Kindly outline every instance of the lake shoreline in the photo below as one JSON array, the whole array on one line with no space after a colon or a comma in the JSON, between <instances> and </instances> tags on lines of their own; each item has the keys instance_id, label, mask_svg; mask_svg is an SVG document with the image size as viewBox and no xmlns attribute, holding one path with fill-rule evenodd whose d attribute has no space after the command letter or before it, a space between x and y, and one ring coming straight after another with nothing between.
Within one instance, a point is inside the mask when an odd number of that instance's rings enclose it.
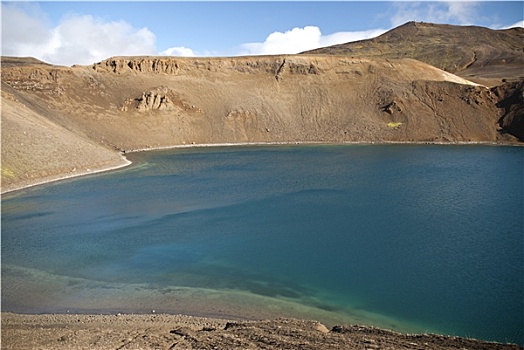
<instances>
[{"instance_id":1,"label":"lake shoreline","mask_svg":"<svg viewBox=\"0 0 524 350\"><path fill-rule=\"evenodd\" d=\"M516 143L509 143L478 141L463 141L449 142L427 141L423 142L419 141L359 141L337 142L332 143L323 141L291 141L287 142L250 142L228 143L220 143L182 144L167 146L140 148L121 151L121 163L87 171L71 172L53 176L44 180L40 178L29 180L25 180L18 184L8 186L6 190L2 185L0 195L12 195L20 191L30 188L70 179L122 169L133 164L126 156L128 154L152 151L191 148L233 147L242 146L276 146L327 145L451 145L474 145L497 146L524 147L524 144Z\"/></svg>"},{"instance_id":2,"label":"lake shoreline","mask_svg":"<svg viewBox=\"0 0 524 350\"><path fill-rule=\"evenodd\" d=\"M132 162L128 160L125 156L121 156L120 162L107 166L97 169L83 171L79 171L64 173L49 177L47 179L43 180L40 178L29 180L22 181L20 185L12 185L5 189L2 187L1 195L14 194L20 191L30 188L38 186L45 185L65 180L76 178L118 170L132 165Z\"/></svg>"}]
</instances>

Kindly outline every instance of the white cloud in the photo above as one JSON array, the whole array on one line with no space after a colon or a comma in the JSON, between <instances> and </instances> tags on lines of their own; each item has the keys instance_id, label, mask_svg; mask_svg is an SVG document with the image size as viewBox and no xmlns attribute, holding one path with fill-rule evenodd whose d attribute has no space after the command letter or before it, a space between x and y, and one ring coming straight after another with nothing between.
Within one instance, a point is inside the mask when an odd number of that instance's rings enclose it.
<instances>
[{"instance_id":1,"label":"white cloud","mask_svg":"<svg viewBox=\"0 0 524 350\"><path fill-rule=\"evenodd\" d=\"M477 8L479 4L476 2L470 2L454 1L452 2L448 2L444 4L447 5L447 12L444 12L444 16L449 18L449 20L455 19L461 24L474 24L474 18L477 17Z\"/></svg>"},{"instance_id":2,"label":"white cloud","mask_svg":"<svg viewBox=\"0 0 524 350\"><path fill-rule=\"evenodd\" d=\"M46 27L45 14L42 13L37 6L29 6L28 2L15 7L13 4L6 4L2 3L2 54L23 56L27 54L31 47L37 47L41 46L43 42L47 42L51 39L51 34ZM17 53L22 51L21 55Z\"/></svg>"},{"instance_id":3,"label":"white cloud","mask_svg":"<svg viewBox=\"0 0 524 350\"><path fill-rule=\"evenodd\" d=\"M319 46L319 42L321 35L320 28L313 26L307 26L303 28L294 28L284 33L280 32L274 32L269 35L263 43L248 43L241 45L244 50L241 54L253 54L257 55L266 54L272 54L295 53Z\"/></svg>"},{"instance_id":4,"label":"white cloud","mask_svg":"<svg viewBox=\"0 0 524 350\"><path fill-rule=\"evenodd\" d=\"M462 25L473 24L478 17L477 8L479 4L474 1L451 1L447 2L396 2L392 4L395 9L395 13L391 17L391 24L395 27L410 21L419 21L435 23L454 23Z\"/></svg>"},{"instance_id":5,"label":"white cloud","mask_svg":"<svg viewBox=\"0 0 524 350\"><path fill-rule=\"evenodd\" d=\"M294 28L284 33L280 32L275 32L269 35L263 43L248 43L241 45L241 55L289 54L293 54L321 47L344 43L359 40L371 38L379 35L385 32L385 30L379 29L355 32L339 32L328 35L322 35L320 28L313 26L307 26L303 28Z\"/></svg>"},{"instance_id":6,"label":"white cloud","mask_svg":"<svg viewBox=\"0 0 524 350\"><path fill-rule=\"evenodd\" d=\"M187 57L192 57L196 56L194 51L192 49L184 47L172 47L159 53L161 54L160 55L172 56Z\"/></svg>"},{"instance_id":7,"label":"white cloud","mask_svg":"<svg viewBox=\"0 0 524 350\"><path fill-rule=\"evenodd\" d=\"M14 56L32 56L49 63L65 65L80 64L90 64L112 56L121 55L147 55L156 53L155 42L155 35L146 28L136 29L124 21L107 21L88 15L70 15L66 17L54 28L50 28L45 21L41 20L37 10L29 13L25 7L21 7L15 4L2 4L2 54Z\"/></svg>"},{"instance_id":8,"label":"white cloud","mask_svg":"<svg viewBox=\"0 0 524 350\"><path fill-rule=\"evenodd\" d=\"M384 29L372 29L370 30L363 31L343 32L339 32L324 36L321 37L320 42L321 47L329 46L344 43L356 41L373 38L378 36L388 31Z\"/></svg>"},{"instance_id":9,"label":"white cloud","mask_svg":"<svg viewBox=\"0 0 524 350\"><path fill-rule=\"evenodd\" d=\"M500 29L508 29L518 27L524 28L524 20L517 22L509 26L507 26Z\"/></svg>"}]
</instances>

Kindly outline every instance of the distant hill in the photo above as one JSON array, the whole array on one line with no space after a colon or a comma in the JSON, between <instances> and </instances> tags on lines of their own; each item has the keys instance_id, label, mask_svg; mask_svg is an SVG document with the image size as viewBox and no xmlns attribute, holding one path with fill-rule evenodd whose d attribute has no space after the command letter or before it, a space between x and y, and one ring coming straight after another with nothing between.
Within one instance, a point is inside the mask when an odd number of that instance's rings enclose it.
<instances>
[{"instance_id":1,"label":"distant hill","mask_svg":"<svg viewBox=\"0 0 524 350\"><path fill-rule=\"evenodd\" d=\"M18 57L6 56L2 56L1 63L3 67L23 66L34 65L44 65L51 66L51 65L32 57Z\"/></svg>"},{"instance_id":2,"label":"distant hill","mask_svg":"<svg viewBox=\"0 0 524 350\"><path fill-rule=\"evenodd\" d=\"M496 30L475 26L462 26L435 24L418 22L408 22L375 38L321 48L305 52L305 54L338 55L344 55L356 57L392 58L413 58L476 82L491 86L500 84L502 80L513 81L524 79L524 28L514 28L503 30Z\"/></svg>"}]
</instances>

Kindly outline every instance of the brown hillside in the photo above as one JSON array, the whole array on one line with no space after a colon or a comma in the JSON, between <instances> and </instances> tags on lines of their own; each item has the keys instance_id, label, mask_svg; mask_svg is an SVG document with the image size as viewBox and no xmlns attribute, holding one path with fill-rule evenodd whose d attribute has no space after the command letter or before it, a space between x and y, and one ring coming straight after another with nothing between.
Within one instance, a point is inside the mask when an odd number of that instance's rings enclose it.
<instances>
[{"instance_id":1,"label":"brown hillside","mask_svg":"<svg viewBox=\"0 0 524 350\"><path fill-rule=\"evenodd\" d=\"M515 28L504 30L493 30L483 27L446 25L416 22L409 22L372 39L359 41L322 48L306 52L305 54L338 55L345 55L357 57L396 58L413 58L473 81L488 85L497 85L504 79L509 81L524 80L524 28Z\"/></svg>"},{"instance_id":2,"label":"brown hillside","mask_svg":"<svg viewBox=\"0 0 524 350\"><path fill-rule=\"evenodd\" d=\"M497 95L485 87L476 85L419 61L408 59L392 60L312 55L219 58L115 57L90 66L58 67L31 60L2 58L12 63L2 67L2 192L28 183L122 164L119 152L196 143L289 142L517 142L501 119L507 108L497 104L505 93Z\"/></svg>"},{"instance_id":3,"label":"brown hillside","mask_svg":"<svg viewBox=\"0 0 524 350\"><path fill-rule=\"evenodd\" d=\"M52 66L49 64L32 57L15 57L3 56L2 59L1 63L3 67L23 66L30 65L41 65Z\"/></svg>"}]
</instances>

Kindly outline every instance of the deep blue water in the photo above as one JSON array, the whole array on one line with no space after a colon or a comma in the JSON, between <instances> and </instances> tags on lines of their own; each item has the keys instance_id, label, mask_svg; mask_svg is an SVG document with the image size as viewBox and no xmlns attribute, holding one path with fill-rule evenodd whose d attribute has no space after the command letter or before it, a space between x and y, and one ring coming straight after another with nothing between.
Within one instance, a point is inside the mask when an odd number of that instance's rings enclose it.
<instances>
[{"instance_id":1,"label":"deep blue water","mask_svg":"<svg viewBox=\"0 0 524 350\"><path fill-rule=\"evenodd\" d=\"M64 312L65 303L74 303L76 311L108 311L128 301L126 311L144 311L132 301L149 297L136 293L170 291L165 298L177 299L177 287L217 291L210 303L217 303L231 291L304 305L341 318L359 313L359 321L406 331L413 329L524 344L523 180L524 147L408 145L319 145L311 146L273 146L181 149L132 154L133 166L123 170L33 188L2 198L2 311L33 312ZM164 307L164 311L178 313L176 307Z\"/></svg>"}]
</instances>

